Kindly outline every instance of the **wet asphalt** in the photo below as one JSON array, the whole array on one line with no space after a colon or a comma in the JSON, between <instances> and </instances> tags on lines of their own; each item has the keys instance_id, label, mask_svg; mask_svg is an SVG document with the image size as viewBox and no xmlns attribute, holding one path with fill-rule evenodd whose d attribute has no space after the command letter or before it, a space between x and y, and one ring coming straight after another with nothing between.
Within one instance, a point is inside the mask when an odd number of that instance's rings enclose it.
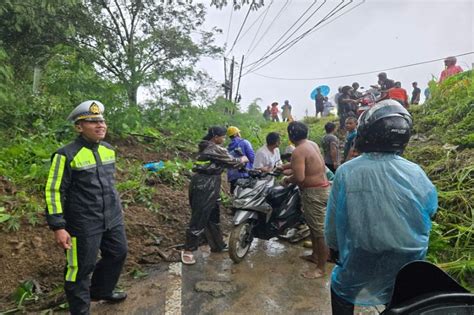
<instances>
[{"instance_id":1,"label":"wet asphalt","mask_svg":"<svg viewBox=\"0 0 474 315\"><path fill-rule=\"evenodd\" d=\"M91 314L132 314L141 315L158 314L171 315L226 314L300 314L330 315L330 275L333 265L328 263L325 277L318 279L305 279L300 274L316 266L299 258L302 254L309 254L310 250L298 245L274 239L269 241L255 240L246 258L240 264L234 264L227 253L211 253L206 245L195 252L196 264L189 266L179 263L161 264L150 269L146 278L135 281L126 288L129 296L124 303L113 305L102 303L93 303ZM355 314L379 314L373 309L361 309L357 308Z\"/></svg>"},{"instance_id":2,"label":"wet asphalt","mask_svg":"<svg viewBox=\"0 0 474 315\"><path fill-rule=\"evenodd\" d=\"M197 265L183 267L183 314L330 314L329 283L329 272L333 266L328 266L328 272L325 278L311 280L303 278L300 273L316 265L301 260L299 256L310 251L300 246L274 240L267 241L255 240L252 245L249 253L241 263L236 264L231 261L227 253L210 254L202 250L197 256ZM212 286L203 292L196 292L196 285L200 285L204 281L212 281L215 285L214 291ZM232 288L227 288L227 294L219 294L219 283L229 284Z\"/></svg>"}]
</instances>

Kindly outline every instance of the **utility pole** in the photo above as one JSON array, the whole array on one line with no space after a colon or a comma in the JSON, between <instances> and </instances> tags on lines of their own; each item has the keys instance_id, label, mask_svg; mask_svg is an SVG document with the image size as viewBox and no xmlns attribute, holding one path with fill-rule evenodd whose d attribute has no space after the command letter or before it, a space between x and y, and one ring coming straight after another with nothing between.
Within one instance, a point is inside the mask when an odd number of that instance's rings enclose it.
<instances>
[{"instance_id":1,"label":"utility pole","mask_svg":"<svg viewBox=\"0 0 474 315\"><path fill-rule=\"evenodd\" d=\"M224 88L225 95L225 99L228 100L229 100L229 82L227 76L227 59L228 58L224 57L224 79L225 79L223 84L222 85L223 89Z\"/></svg>"},{"instance_id":2,"label":"utility pole","mask_svg":"<svg viewBox=\"0 0 474 315\"><path fill-rule=\"evenodd\" d=\"M230 75L229 92L229 98L228 100L232 101L233 89L233 84L234 70L234 66L235 60L234 62L234 57L232 57L232 62L230 68Z\"/></svg>"},{"instance_id":3,"label":"utility pole","mask_svg":"<svg viewBox=\"0 0 474 315\"><path fill-rule=\"evenodd\" d=\"M242 55L242 58L240 66L239 75L237 86L235 97L234 103L238 103L239 100L240 102L239 91L240 83L241 79L243 66L244 60L244 55Z\"/></svg>"}]
</instances>

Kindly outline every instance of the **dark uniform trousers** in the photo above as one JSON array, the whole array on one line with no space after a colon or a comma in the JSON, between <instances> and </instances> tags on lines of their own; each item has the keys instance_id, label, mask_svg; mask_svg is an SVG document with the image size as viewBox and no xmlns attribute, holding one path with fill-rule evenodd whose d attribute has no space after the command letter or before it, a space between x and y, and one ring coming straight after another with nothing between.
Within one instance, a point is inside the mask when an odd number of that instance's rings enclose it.
<instances>
[{"instance_id":1,"label":"dark uniform trousers","mask_svg":"<svg viewBox=\"0 0 474 315\"><path fill-rule=\"evenodd\" d=\"M127 253L127 243L124 225L118 225L104 232L90 236L78 236L70 235L73 239L73 248L66 251L67 259L67 264L65 274L65 290L71 314L89 314L91 296L98 297L105 297L110 296L118 281ZM97 260L100 249L101 258L97 263ZM92 272L92 279L89 278Z\"/></svg>"}]
</instances>

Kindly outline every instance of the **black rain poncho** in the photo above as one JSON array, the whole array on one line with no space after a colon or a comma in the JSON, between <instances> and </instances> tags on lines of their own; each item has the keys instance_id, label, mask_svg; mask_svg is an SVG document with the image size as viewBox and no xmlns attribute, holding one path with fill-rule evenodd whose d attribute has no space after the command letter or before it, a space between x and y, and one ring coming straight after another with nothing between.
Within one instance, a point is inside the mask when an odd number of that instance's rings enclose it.
<instances>
[{"instance_id":1,"label":"black rain poncho","mask_svg":"<svg viewBox=\"0 0 474 315\"><path fill-rule=\"evenodd\" d=\"M190 206L192 211L191 218L186 234L185 250L191 251L196 250L199 244L199 238L204 232L212 251L221 251L225 246L219 224L220 220L219 216L219 197L221 182L221 173L227 168L238 168L243 167L245 163L242 163L239 158L235 158L230 155L226 149L210 141L204 140L199 143L199 150L197 160L194 165L193 170L195 173L192 177L189 189L189 198Z\"/></svg>"}]
</instances>

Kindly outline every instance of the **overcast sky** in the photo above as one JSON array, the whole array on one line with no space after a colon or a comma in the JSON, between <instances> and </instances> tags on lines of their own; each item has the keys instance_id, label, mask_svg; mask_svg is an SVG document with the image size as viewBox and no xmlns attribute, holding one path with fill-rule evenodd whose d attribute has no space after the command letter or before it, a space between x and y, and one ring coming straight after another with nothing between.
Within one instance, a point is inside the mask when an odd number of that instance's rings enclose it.
<instances>
[{"instance_id":1,"label":"overcast sky","mask_svg":"<svg viewBox=\"0 0 474 315\"><path fill-rule=\"evenodd\" d=\"M377 73L343 78L319 80L276 80L263 77L256 74L275 77L295 79L337 76L379 70L421 62L474 51L474 0L367 0L351 11L305 37L278 58L264 67L242 77L240 92L242 96L241 107L245 109L253 99L262 98L259 104L262 109L275 100L281 105L287 98L293 106L294 115L298 118L302 118L307 110L310 115L314 115L314 104L309 95L316 85L330 85L332 96L339 85L349 85L356 80L361 86L366 87L377 82ZM228 58L234 56L239 63L242 55L246 54L244 66L261 58L314 1L309 0L266 0L265 6L256 11L251 11L239 38ZM228 52L232 45L247 12L248 6L233 12L230 26L231 5L220 10L209 7L205 28L216 26L222 29L222 34L216 34L217 44L223 45L227 42ZM432 76L438 77L443 68L443 61L387 71L388 77L401 82L403 87L411 94L411 82L417 81L422 91ZM292 38L300 34L313 26L341 1L327 1ZM223 82L223 59L215 60L205 59L200 64L216 81ZM464 69L470 69L474 60L474 54L458 57L458 64ZM262 19L261 18L243 35L259 15L264 14L268 7L265 19L253 45L254 49L249 49ZM296 27L314 11L324 1L318 0ZM354 0L342 13L363 1ZM273 20L275 21L266 34L258 41ZM286 2L287 4L279 17L274 19ZM244 67L244 73L249 69Z\"/></svg>"}]
</instances>

